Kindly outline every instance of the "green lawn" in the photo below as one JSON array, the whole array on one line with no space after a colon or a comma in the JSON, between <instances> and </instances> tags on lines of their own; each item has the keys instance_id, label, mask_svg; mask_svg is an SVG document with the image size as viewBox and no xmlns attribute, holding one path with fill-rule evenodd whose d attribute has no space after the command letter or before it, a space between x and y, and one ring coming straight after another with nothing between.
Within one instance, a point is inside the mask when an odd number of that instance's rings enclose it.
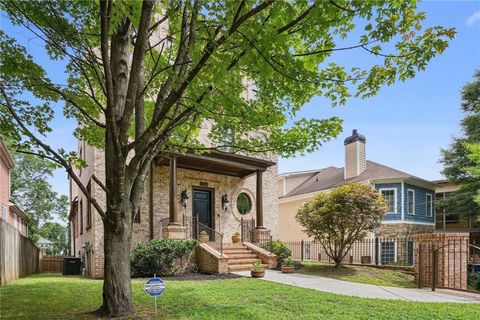
<instances>
[{"instance_id":1,"label":"green lawn","mask_svg":"<svg viewBox=\"0 0 480 320\"><path fill-rule=\"evenodd\" d=\"M343 319L479 319L480 305L419 303L357 298L330 294L253 279L239 279L196 281L170 281L166 283L167 292L158 299L159 309L159 319ZM0 288L0 319L93 319L91 312L100 305L102 281L71 277L64 277L54 274L43 274L20 280L10 285ZM143 280L133 280L134 303L137 311L136 319L154 319L153 300L143 293Z\"/></svg>"},{"instance_id":2,"label":"green lawn","mask_svg":"<svg viewBox=\"0 0 480 320\"><path fill-rule=\"evenodd\" d=\"M297 270L295 272L311 275L315 275L353 282L371 284L375 285L388 286L409 288L413 288L417 287L414 281L414 277L411 273L399 270L392 270L363 266L353 266L351 265L340 268L336 268L331 264L315 262L302 262L303 267Z\"/></svg>"}]
</instances>

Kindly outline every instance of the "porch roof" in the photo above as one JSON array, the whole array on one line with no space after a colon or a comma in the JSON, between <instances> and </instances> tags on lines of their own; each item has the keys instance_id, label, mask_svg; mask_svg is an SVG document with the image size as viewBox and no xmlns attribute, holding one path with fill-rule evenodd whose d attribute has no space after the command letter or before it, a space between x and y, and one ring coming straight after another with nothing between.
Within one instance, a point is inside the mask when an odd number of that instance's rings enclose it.
<instances>
[{"instance_id":1,"label":"porch roof","mask_svg":"<svg viewBox=\"0 0 480 320\"><path fill-rule=\"evenodd\" d=\"M218 151L212 151L199 155L194 153L178 154L171 153L170 156L175 156L177 163L177 167L181 168L227 175L231 176L244 177L259 171L264 171L269 167L274 165L277 163L270 161L251 157L243 155L229 153ZM156 159L156 165L169 165L169 156L164 156Z\"/></svg>"}]
</instances>

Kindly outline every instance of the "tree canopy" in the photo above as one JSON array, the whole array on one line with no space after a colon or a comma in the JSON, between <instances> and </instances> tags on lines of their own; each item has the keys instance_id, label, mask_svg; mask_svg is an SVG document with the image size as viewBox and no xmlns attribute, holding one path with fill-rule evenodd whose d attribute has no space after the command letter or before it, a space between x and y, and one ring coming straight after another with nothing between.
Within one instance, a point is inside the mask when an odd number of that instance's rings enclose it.
<instances>
[{"instance_id":1,"label":"tree canopy","mask_svg":"<svg viewBox=\"0 0 480 320\"><path fill-rule=\"evenodd\" d=\"M461 93L461 109L465 116L460 123L462 131L462 135L454 138L449 148L442 150L442 157L441 161L444 166L443 172L447 179L456 184L460 185L460 189L447 198L439 203L439 207L445 209L447 213L463 215L469 217L480 218L480 175L478 170L480 163L480 124L480 71L477 71L473 81L464 86Z\"/></svg>"},{"instance_id":2,"label":"tree canopy","mask_svg":"<svg viewBox=\"0 0 480 320\"><path fill-rule=\"evenodd\" d=\"M11 154L15 162L15 166L11 173L11 186L12 198L28 216L32 220L29 224L29 238L36 240L38 236L39 229L43 224L56 218L66 223L69 208L68 197L64 195L60 195L53 190L47 179L53 175L53 172L57 166L51 162L33 155L20 153L12 150Z\"/></svg>"},{"instance_id":3,"label":"tree canopy","mask_svg":"<svg viewBox=\"0 0 480 320\"><path fill-rule=\"evenodd\" d=\"M335 263L336 267L341 266L343 260L354 242L365 238L368 232L374 230L380 223L387 210L385 201L379 192L371 188L371 185L355 184L348 184L334 188L330 193L320 193L313 199L309 201L299 208L296 217L297 221L305 228L305 233L309 236L320 242L326 253Z\"/></svg>"},{"instance_id":4,"label":"tree canopy","mask_svg":"<svg viewBox=\"0 0 480 320\"><path fill-rule=\"evenodd\" d=\"M172 0L28 1L0 0L0 6L12 23L43 42L50 61L66 61L67 82L50 79L47 71L12 35L0 30L0 129L2 134L16 141L16 147L38 155L63 167L102 218L104 226L105 275L102 314L124 316L133 312L130 294L130 266L128 258L132 228L132 218L138 210L145 180L152 160L156 157L189 151L199 153L217 149L254 154L274 153L283 156L314 151L341 131L341 118L297 118L302 106L316 96L326 97L333 106L345 104L350 97L364 98L375 95L381 87L414 77L417 71L424 70L430 60L444 51L455 34L455 30L439 26L421 26L426 14L417 10L416 1L376 1L316 0L282 1L268 0L214 1ZM95 180L106 193L106 207L88 193L74 169L86 164L76 153L54 148L43 141L51 131L50 124L55 115L53 106L60 101L64 106L64 114L77 120L75 136L105 151L105 181ZM332 57L346 50L357 50L376 61L365 66L338 64ZM198 140L201 127L208 127L208 142Z\"/></svg>"}]
</instances>

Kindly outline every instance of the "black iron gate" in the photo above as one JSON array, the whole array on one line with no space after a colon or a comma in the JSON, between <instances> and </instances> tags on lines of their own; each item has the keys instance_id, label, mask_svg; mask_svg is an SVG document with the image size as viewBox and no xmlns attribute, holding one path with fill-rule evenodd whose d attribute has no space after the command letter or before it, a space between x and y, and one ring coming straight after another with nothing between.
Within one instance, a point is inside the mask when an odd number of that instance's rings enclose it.
<instances>
[{"instance_id":1,"label":"black iron gate","mask_svg":"<svg viewBox=\"0 0 480 320\"><path fill-rule=\"evenodd\" d=\"M433 292L437 288L441 288L476 292L480 294L480 247L470 244L468 238L461 238L457 239L449 239L439 243L419 243L417 279L419 287L430 286Z\"/></svg>"},{"instance_id":2,"label":"black iron gate","mask_svg":"<svg viewBox=\"0 0 480 320\"><path fill-rule=\"evenodd\" d=\"M245 219L241 218L241 235L242 241L247 242L253 242L252 233L252 231L255 227L255 220L253 219Z\"/></svg>"}]
</instances>

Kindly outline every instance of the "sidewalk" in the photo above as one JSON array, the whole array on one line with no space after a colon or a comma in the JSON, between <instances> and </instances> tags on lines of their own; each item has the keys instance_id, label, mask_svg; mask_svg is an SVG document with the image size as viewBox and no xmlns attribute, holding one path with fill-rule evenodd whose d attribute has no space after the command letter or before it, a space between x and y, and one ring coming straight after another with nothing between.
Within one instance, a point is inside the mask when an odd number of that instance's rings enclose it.
<instances>
[{"instance_id":1,"label":"sidewalk","mask_svg":"<svg viewBox=\"0 0 480 320\"><path fill-rule=\"evenodd\" d=\"M278 271L266 270L265 276L262 280L270 281L283 284L312 289L325 292L367 298L374 298L398 300L421 302L444 302L467 303L480 303L480 294L464 294L461 292L454 292L451 290L438 290L433 292L429 289L415 289L391 287L349 282L325 277L299 274L284 274ZM236 274L250 278L250 271L236 272Z\"/></svg>"}]
</instances>

